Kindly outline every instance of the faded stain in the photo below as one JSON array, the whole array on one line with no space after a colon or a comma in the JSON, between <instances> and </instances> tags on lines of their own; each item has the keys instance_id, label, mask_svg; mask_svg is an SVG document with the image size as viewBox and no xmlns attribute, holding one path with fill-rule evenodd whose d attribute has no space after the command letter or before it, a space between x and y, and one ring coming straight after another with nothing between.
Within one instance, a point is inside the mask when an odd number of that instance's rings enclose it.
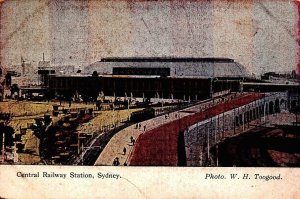
<instances>
[{"instance_id":1,"label":"faded stain","mask_svg":"<svg viewBox=\"0 0 300 199\"><path fill-rule=\"evenodd\" d=\"M297 69L299 75L300 70L300 38L299 40L300 36L300 2L298 1L294 1L295 5L297 6L298 22L295 26L295 34L297 35L297 39L296 40L298 45L297 60L297 64L296 71ZM300 79L299 82L300 84Z\"/></svg>"},{"instance_id":2,"label":"faded stain","mask_svg":"<svg viewBox=\"0 0 300 199\"><path fill-rule=\"evenodd\" d=\"M258 75L267 71L288 71L293 69L298 62L294 59L297 55L296 38L294 31L294 25L298 20L290 2L282 0L265 0L261 1L243 0L236 1L230 0L216 0L164 1L160 0L154 1L138 0L100 1L96 0L82 1L51 1L47 0L35 1L23 1L17 4L15 0L10 1L1 1L1 40L0 61L2 66L7 67L20 64L20 56L25 57L35 68L44 51L46 59L51 61L52 65L64 65L87 66L104 57L111 56L115 57L144 56L219 57L226 57L235 59L247 67L249 71ZM15 25L11 20L17 21Z\"/></svg>"}]
</instances>

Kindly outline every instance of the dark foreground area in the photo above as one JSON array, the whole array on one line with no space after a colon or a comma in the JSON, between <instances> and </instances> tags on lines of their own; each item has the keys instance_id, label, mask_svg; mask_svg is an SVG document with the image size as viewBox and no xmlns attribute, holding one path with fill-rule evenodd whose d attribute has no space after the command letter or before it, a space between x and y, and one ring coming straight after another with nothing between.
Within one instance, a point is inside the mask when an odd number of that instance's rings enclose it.
<instances>
[{"instance_id":1,"label":"dark foreground area","mask_svg":"<svg viewBox=\"0 0 300 199\"><path fill-rule=\"evenodd\" d=\"M284 130L279 128L258 127L248 132L235 137L229 138L220 143L218 147L218 151L216 151L216 147L213 147L212 151L211 151L214 157L213 159L218 161L219 166L228 166L251 167L300 167L300 133L299 129L291 131ZM217 159L216 154L219 154Z\"/></svg>"}]
</instances>

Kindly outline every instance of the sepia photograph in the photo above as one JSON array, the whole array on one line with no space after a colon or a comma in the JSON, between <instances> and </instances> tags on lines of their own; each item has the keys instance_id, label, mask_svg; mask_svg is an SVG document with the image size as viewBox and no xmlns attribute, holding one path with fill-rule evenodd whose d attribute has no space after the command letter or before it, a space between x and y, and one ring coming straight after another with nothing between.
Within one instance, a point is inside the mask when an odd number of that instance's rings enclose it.
<instances>
[{"instance_id":1,"label":"sepia photograph","mask_svg":"<svg viewBox=\"0 0 300 199\"><path fill-rule=\"evenodd\" d=\"M228 173L228 169L277 169L294 169L299 181L300 153L300 93L299 24L300 2L286 0L77 0L0 0L0 165L0 181L5 181L6 171L16 168L14 178L23 179L42 178L85 179L123 179L121 173L133 170L139 174L152 176L156 173L189 172L188 176L198 175L202 172L202 180L227 179L248 179L248 174ZM279 172L264 173L249 174L252 180L277 181L283 180L283 174ZM175 198L199 198L196 193L189 195L185 193ZM153 194L159 198L173 198L173 193L168 195ZM224 169L225 174L209 172L220 167ZM111 170L115 172L88 172L96 169ZM288 198L296 198L296 187L291 192ZM291 170L276 170L288 174ZM0 198L14 197L3 194ZM78 194L70 198L79 198ZM68 171L62 172L62 167Z\"/></svg>"}]
</instances>

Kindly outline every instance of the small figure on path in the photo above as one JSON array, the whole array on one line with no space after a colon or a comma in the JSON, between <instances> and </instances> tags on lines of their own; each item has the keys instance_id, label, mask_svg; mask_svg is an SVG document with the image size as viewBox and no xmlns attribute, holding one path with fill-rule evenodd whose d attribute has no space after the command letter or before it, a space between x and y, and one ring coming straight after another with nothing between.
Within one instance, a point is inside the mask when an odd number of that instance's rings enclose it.
<instances>
[{"instance_id":1,"label":"small figure on path","mask_svg":"<svg viewBox=\"0 0 300 199\"><path fill-rule=\"evenodd\" d=\"M119 166L120 164L119 159L120 158L116 157L113 162L113 166Z\"/></svg>"},{"instance_id":2,"label":"small figure on path","mask_svg":"<svg viewBox=\"0 0 300 199\"><path fill-rule=\"evenodd\" d=\"M120 164L118 156L116 159L116 166L119 166Z\"/></svg>"},{"instance_id":3,"label":"small figure on path","mask_svg":"<svg viewBox=\"0 0 300 199\"><path fill-rule=\"evenodd\" d=\"M126 155L126 148L124 146L123 151L124 155Z\"/></svg>"},{"instance_id":4,"label":"small figure on path","mask_svg":"<svg viewBox=\"0 0 300 199\"><path fill-rule=\"evenodd\" d=\"M133 139L134 140L132 135L130 138L130 143L133 143Z\"/></svg>"}]
</instances>

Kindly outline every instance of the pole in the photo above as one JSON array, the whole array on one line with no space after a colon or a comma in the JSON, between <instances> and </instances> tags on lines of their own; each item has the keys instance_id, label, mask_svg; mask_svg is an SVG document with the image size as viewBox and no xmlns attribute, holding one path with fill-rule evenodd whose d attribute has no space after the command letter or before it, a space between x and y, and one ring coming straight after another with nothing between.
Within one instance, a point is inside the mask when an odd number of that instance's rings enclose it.
<instances>
[{"instance_id":1,"label":"pole","mask_svg":"<svg viewBox=\"0 0 300 199\"><path fill-rule=\"evenodd\" d=\"M248 111L245 112L247 113L248 112L247 116L246 120L247 118L248 127L249 129L250 125L250 117L249 106L251 105L248 105ZM252 119L254 119L255 115L255 110L253 116L252 114ZM252 113L251 109L250 107L250 110Z\"/></svg>"},{"instance_id":2,"label":"pole","mask_svg":"<svg viewBox=\"0 0 300 199\"><path fill-rule=\"evenodd\" d=\"M114 107L114 103L113 105L113 125L115 128L115 118Z\"/></svg>"},{"instance_id":3,"label":"pole","mask_svg":"<svg viewBox=\"0 0 300 199\"><path fill-rule=\"evenodd\" d=\"M264 110L263 115L264 121L264 125L266 122L266 103L264 101L264 107L263 105Z\"/></svg>"},{"instance_id":4,"label":"pole","mask_svg":"<svg viewBox=\"0 0 300 199\"><path fill-rule=\"evenodd\" d=\"M84 162L83 158L84 156L83 152L84 148L83 149L83 144L82 142L81 149L82 147L81 154L81 161L83 166L83 160Z\"/></svg>"},{"instance_id":5,"label":"pole","mask_svg":"<svg viewBox=\"0 0 300 199\"><path fill-rule=\"evenodd\" d=\"M209 130L206 124L207 139L207 147L208 161L210 157L209 141Z\"/></svg>"},{"instance_id":6,"label":"pole","mask_svg":"<svg viewBox=\"0 0 300 199\"><path fill-rule=\"evenodd\" d=\"M234 105L234 114L233 120L234 126L234 133L235 135L236 122L236 110L235 109L236 109Z\"/></svg>"},{"instance_id":7,"label":"pole","mask_svg":"<svg viewBox=\"0 0 300 199\"><path fill-rule=\"evenodd\" d=\"M256 121L258 118L258 113L257 109L258 111L257 106L257 98L255 101L254 107L255 105L255 115Z\"/></svg>"},{"instance_id":8,"label":"pole","mask_svg":"<svg viewBox=\"0 0 300 199\"><path fill-rule=\"evenodd\" d=\"M220 140L220 121L219 120L220 120L219 116L220 118L220 114L218 114L218 130L219 138Z\"/></svg>"},{"instance_id":9,"label":"pole","mask_svg":"<svg viewBox=\"0 0 300 199\"><path fill-rule=\"evenodd\" d=\"M214 138L215 138L214 142L216 145L216 139L217 141L216 134L216 130L217 129L213 128L214 130ZM215 127L215 121L214 123L214 127ZM212 119L211 122L213 121Z\"/></svg>"},{"instance_id":10,"label":"pole","mask_svg":"<svg viewBox=\"0 0 300 199\"><path fill-rule=\"evenodd\" d=\"M2 158L4 163L5 161L5 132L1 132L3 133L2 144L3 142L2 147Z\"/></svg>"},{"instance_id":11,"label":"pole","mask_svg":"<svg viewBox=\"0 0 300 199\"><path fill-rule=\"evenodd\" d=\"M243 125L243 133L245 130L245 114L242 110L243 114L242 112ZM244 106L244 108L245 108L245 107Z\"/></svg>"},{"instance_id":12,"label":"pole","mask_svg":"<svg viewBox=\"0 0 300 199\"><path fill-rule=\"evenodd\" d=\"M80 153L80 133L78 132L77 131L78 135L78 156Z\"/></svg>"},{"instance_id":13,"label":"pole","mask_svg":"<svg viewBox=\"0 0 300 199\"><path fill-rule=\"evenodd\" d=\"M211 77L210 82L210 98L214 97L213 96L213 80Z\"/></svg>"},{"instance_id":14,"label":"pole","mask_svg":"<svg viewBox=\"0 0 300 199\"><path fill-rule=\"evenodd\" d=\"M216 165L218 168L218 143L216 146Z\"/></svg>"},{"instance_id":15,"label":"pole","mask_svg":"<svg viewBox=\"0 0 300 199\"><path fill-rule=\"evenodd\" d=\"M225 112L223 110L223 125L222 138L224 138L225 126Z\"/></svg>"}]
</instances>

